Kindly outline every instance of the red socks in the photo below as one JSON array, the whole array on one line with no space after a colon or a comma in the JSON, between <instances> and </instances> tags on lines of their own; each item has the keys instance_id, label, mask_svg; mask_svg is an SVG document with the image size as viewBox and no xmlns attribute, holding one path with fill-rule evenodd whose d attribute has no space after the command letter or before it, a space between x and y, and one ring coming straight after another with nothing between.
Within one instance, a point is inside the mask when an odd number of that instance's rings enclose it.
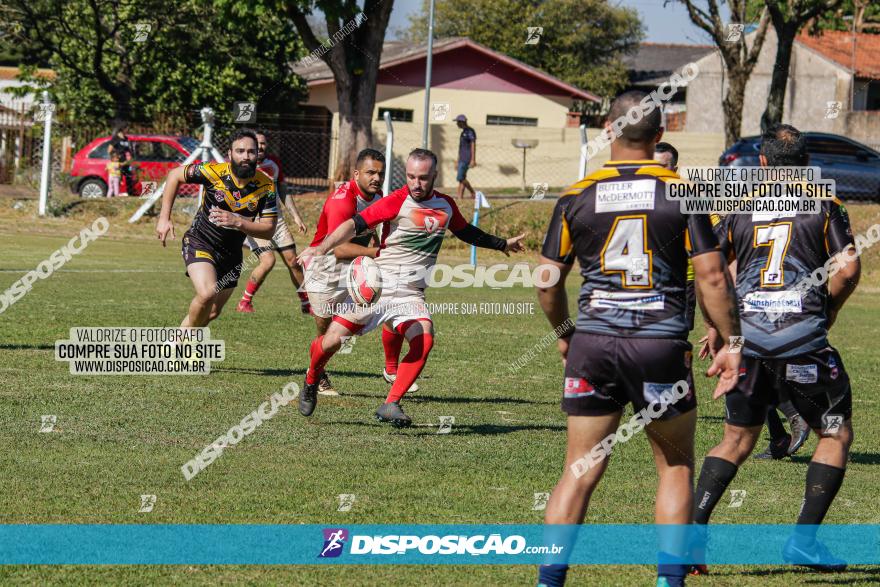
<instances>
[{"instance_id":1,"label":"red socks","mask_svg":"<svg viewBox=\"0 0 880 587\"><path fill-rule=\"evenodd\" d=\"M252 298L261 286L258 284L252 280L248 279L245 290L243 293L242 300L250 303Z\"/></svg>"},{"instance_id":2,"label":"red socks","mask_svg":"<svg viewBox=\"0 0 880 587\"><path fill-rule=\"evenodd\" d=\"M409 351L399 366L396 379L392 386L385 403L398 402L416 380L423 369L433 345L433 338L431 334L423 333L409 341ZM385 337L385 332L383 329L383 342Z\"/></svg>"},{"instance_id":3,"label":"red socks","mask_svg":"<svg viewBox=\"0 0 880 587\"><path fill-rule=\"evenodd\" d=\"M399 357L405 337L395 331L391 331L384 327L382 329L382 341L385 358L385 370L390 375L396 374L398 370Z\"/></svg>"},{"instance_id":4,"label":"red socks","mask_svg":"<svg viewBox=\"0 0 880 587\"><path fill-rule=\"evenodd\" d=\"M317 383L321 375L324 371L324 367L336 351L323 351L322 344L324 336L322 335L315 338L312 342L310 348L310 365L306 375L306 384L313 384Z\"/></svg>"}]
</instances>

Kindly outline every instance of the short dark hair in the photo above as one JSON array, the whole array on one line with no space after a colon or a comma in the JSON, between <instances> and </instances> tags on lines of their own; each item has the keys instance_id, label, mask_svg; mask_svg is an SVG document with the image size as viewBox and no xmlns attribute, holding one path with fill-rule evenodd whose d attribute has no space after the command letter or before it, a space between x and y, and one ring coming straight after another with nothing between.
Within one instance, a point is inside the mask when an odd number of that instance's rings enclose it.
<instances>
[{"instance_id":1,"label":"short dark hair","mask_svg":"<svg viewBox=\"0 0 880 587\"><path fill-rule=\"evenodd\" d=\"M673 167L677 166L678 162L679 154L676 148L670 144L666 142L658 142L655 146L655 153L671 153L671 163Z\"/></svg>"},{"instance_id":2,"label":"short dark hair","mask_svg":"<svg viewBox=\"0 0 880 587\"><path fill-rule=\"evenodd\" d=\"M773 124L763 132L760 149L760 153L766 158L768 166L804 166L808 164L808 156L806 148L806 137L793 126L785 124Z\"/></svg>"},{"instance_id":3,"label":"short dark hair","mask_svg":"<svg viewBox=\"0 0 880 587\"><path fill-rule=\"evenodd\" d=\"M258 142L256 132L250 129L242 128L244 129L237 129L231 134L229 144L231 149L233 143L243 138L250 138L256 143Z\"/></svg>"},{"instance_id":4,"label":"short dark hair","mask_svg":"<svg viewBox=\"0 0 880 587\"><path fill-rule=\"evenodd\" d=\"M617 140L621 140L628 146L642 145L650 143L661 129L662 125L662 118L659 104L655 106L650 112L644 115L637 123L628 123L621 128L621 133ZM611 123L621 117L626 118L628 111L632 108L640 109L640 104L649 94L639 90L632 90L620 94L612 103L607 118Z\"/></svg>"},{"instance_id":5,"label":"short dark hair","mask_svg":"<svg viewBox=\"0 0 880 587\"><path fill-rule=\"evenodd\" d=\"M432 160L432 169L436 169L438 162L437 156L430 150L420 148L416 148L409 153L408 158L413 158L419 160Z\"/></svg>"},{"instance_id":6,"label":"short dark hair","mask_svg":"<svg viewBox=\"0 0 880 587\"><path fill-rule=\"evenodd\" d=\"M386 160L384 154L379 151L375 149L370 148L366 148L359 152L356 160L356 168L360 167L363 162L368 159L372 159L373 161L385 163Z\"/></svg>"}]
</instances>

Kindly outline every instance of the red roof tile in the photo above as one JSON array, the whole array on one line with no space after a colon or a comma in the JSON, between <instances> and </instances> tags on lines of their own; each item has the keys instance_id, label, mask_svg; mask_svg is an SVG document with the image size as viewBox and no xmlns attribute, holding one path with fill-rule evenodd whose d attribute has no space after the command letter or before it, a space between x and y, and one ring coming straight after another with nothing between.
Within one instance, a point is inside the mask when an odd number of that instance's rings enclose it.
<instances>
[{"instance_id":1,"label":"red roof tile","mask_svg":"<svg viewBox=\"0 0 880 587\"><path fill-rule=\"evenodd\" d=\"M853 52L853 33L845 31L824 31L820 36L798 35L797 41L842 66L848 71L855 70L856 77L863 78L880 79L880 35L863 33L855 34L855 52Z\"/></svg>"}]
</instances>

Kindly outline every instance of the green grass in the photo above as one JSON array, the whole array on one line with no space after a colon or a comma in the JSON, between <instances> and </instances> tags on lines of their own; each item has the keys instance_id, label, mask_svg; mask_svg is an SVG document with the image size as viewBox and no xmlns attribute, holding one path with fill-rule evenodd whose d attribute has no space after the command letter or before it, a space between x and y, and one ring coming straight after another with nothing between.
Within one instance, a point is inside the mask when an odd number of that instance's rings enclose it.
<instances>
[{"instance_id":1,"label":"green grass","mask_svg":"<svg viewBox=\"0 0 880 587\"><path fill-rule=\"evenodd\" d=\"M172 326L178 324L193 293L179 257L179 239L165 250L151 238L152 223L130 227L121 212L100 203L111 217L112 230L1 315L0 365L0 522L11 523L541 523L543 513L532 510L533 493L552 490L563 465L565 420L558 407L561 367L552 345L514 376L506 368L550 330L536 303L533 316L436 315L436 345L416 392L405 404L417 426L401 432L373 423L372 414L388 390L381 378L382 350L377 332L360 339L350 354L336 356L331 366L334 383L344 394L339 398L322 398L312 419L301 418L293 406L284 409L188 483L179 467L290 380L301 383L314 326L299 310L285 273L277 268L255 299L256 314L240 316L232 307L212 326L212 337L226 340L226 359L207 376L70 376L66 363L54 361L53 341L67 338L71 326ZM529 585L536 575L533 567L267 567L241 566L77 567L0 567L0 582L36 584L266 583L316 585ZM878 381L880 370L874 349L880 308L877 249L866 254L864 282L840 317L831 339L841 352L853 382L855 440L847 478L826 522L880 524L876 502L880 476ZM714 523L793 523L800 505L804 476L815 437L793 462L749 462L730 487L748 491L742 508L718 507ZM656 477L644 434L616 448L614 461L593 498L588 520L597 523L652 523ZM30 210L4 211L0 226L0 291L5 289L93 220L97 211L85 206L66 218L37 221ZM842 575L822 576L782 567L715 567L713 576L692 581L700 585L877 584L880 567L857 567ZM655 569L648 566L574 567L570 584L625 585L652 584ZM697 375L700 406L697 439L698 462L720 438L724 404L710 401L708 380ZM428 291L429 302L536 302L532 290L442 289ZM879 220L878 206L850 207L857 232ZM452 435L435 435L438 418L450 414L457 419ZM142 493L158 495L153 513L137 514ZM56 433L38 433L42 414L57 414ZM353 510L336 512L337 494L357 494ZM461 262L465 249L441 251L441 262ZM541 224L515 205L516 223ZM481 262L504 261L500 255L481 254ZM492 222L504 223L504 210Z\"/></svg>"}]
</instances>

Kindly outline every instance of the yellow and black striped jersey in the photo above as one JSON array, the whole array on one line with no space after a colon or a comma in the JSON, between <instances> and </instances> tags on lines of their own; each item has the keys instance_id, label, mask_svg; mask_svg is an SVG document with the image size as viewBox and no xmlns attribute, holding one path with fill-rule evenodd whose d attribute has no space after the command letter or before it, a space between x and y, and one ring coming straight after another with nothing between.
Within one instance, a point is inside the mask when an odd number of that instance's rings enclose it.
<instances>
[{"instance_id":1,"label":"yellow and black striped jersey","mask_svg":"<svg viewBox=\"0 0 880 587\"><path fill-rule=\"evenodd\" d=\"M241 247L246 235L238 230L222 228L209 221L209 211L216 207L241 215L251 221L259 216L263 218L277 217L276 190L274 181L262 171L257 170L254 176L242 184L238 183L232 172L230 163L211 162L186 165L184 172L185 182L203 185L206 190L201 205L194 219L191 230L217 248L229 251Z\"/></svg>"},{"instance_id":2,"label":"yellow and black striped jersey","mask_svg":"<svg viewBox=\"0 0 880 587\"><path fill-rule=\"evenodd\" d=\"M707 215L682 215L678 203L666 199L666 182L680 181L679 176L654 161L611 161L570 188L557 202L541 251L544 257L570 265L576 257L580 264L583 281L579 298L579 312L575 327L580 331L627 337L686 338L689 330L685 312L687 267L690 256L718 250L718 244Z\"/></svg>"}]
</instances>

